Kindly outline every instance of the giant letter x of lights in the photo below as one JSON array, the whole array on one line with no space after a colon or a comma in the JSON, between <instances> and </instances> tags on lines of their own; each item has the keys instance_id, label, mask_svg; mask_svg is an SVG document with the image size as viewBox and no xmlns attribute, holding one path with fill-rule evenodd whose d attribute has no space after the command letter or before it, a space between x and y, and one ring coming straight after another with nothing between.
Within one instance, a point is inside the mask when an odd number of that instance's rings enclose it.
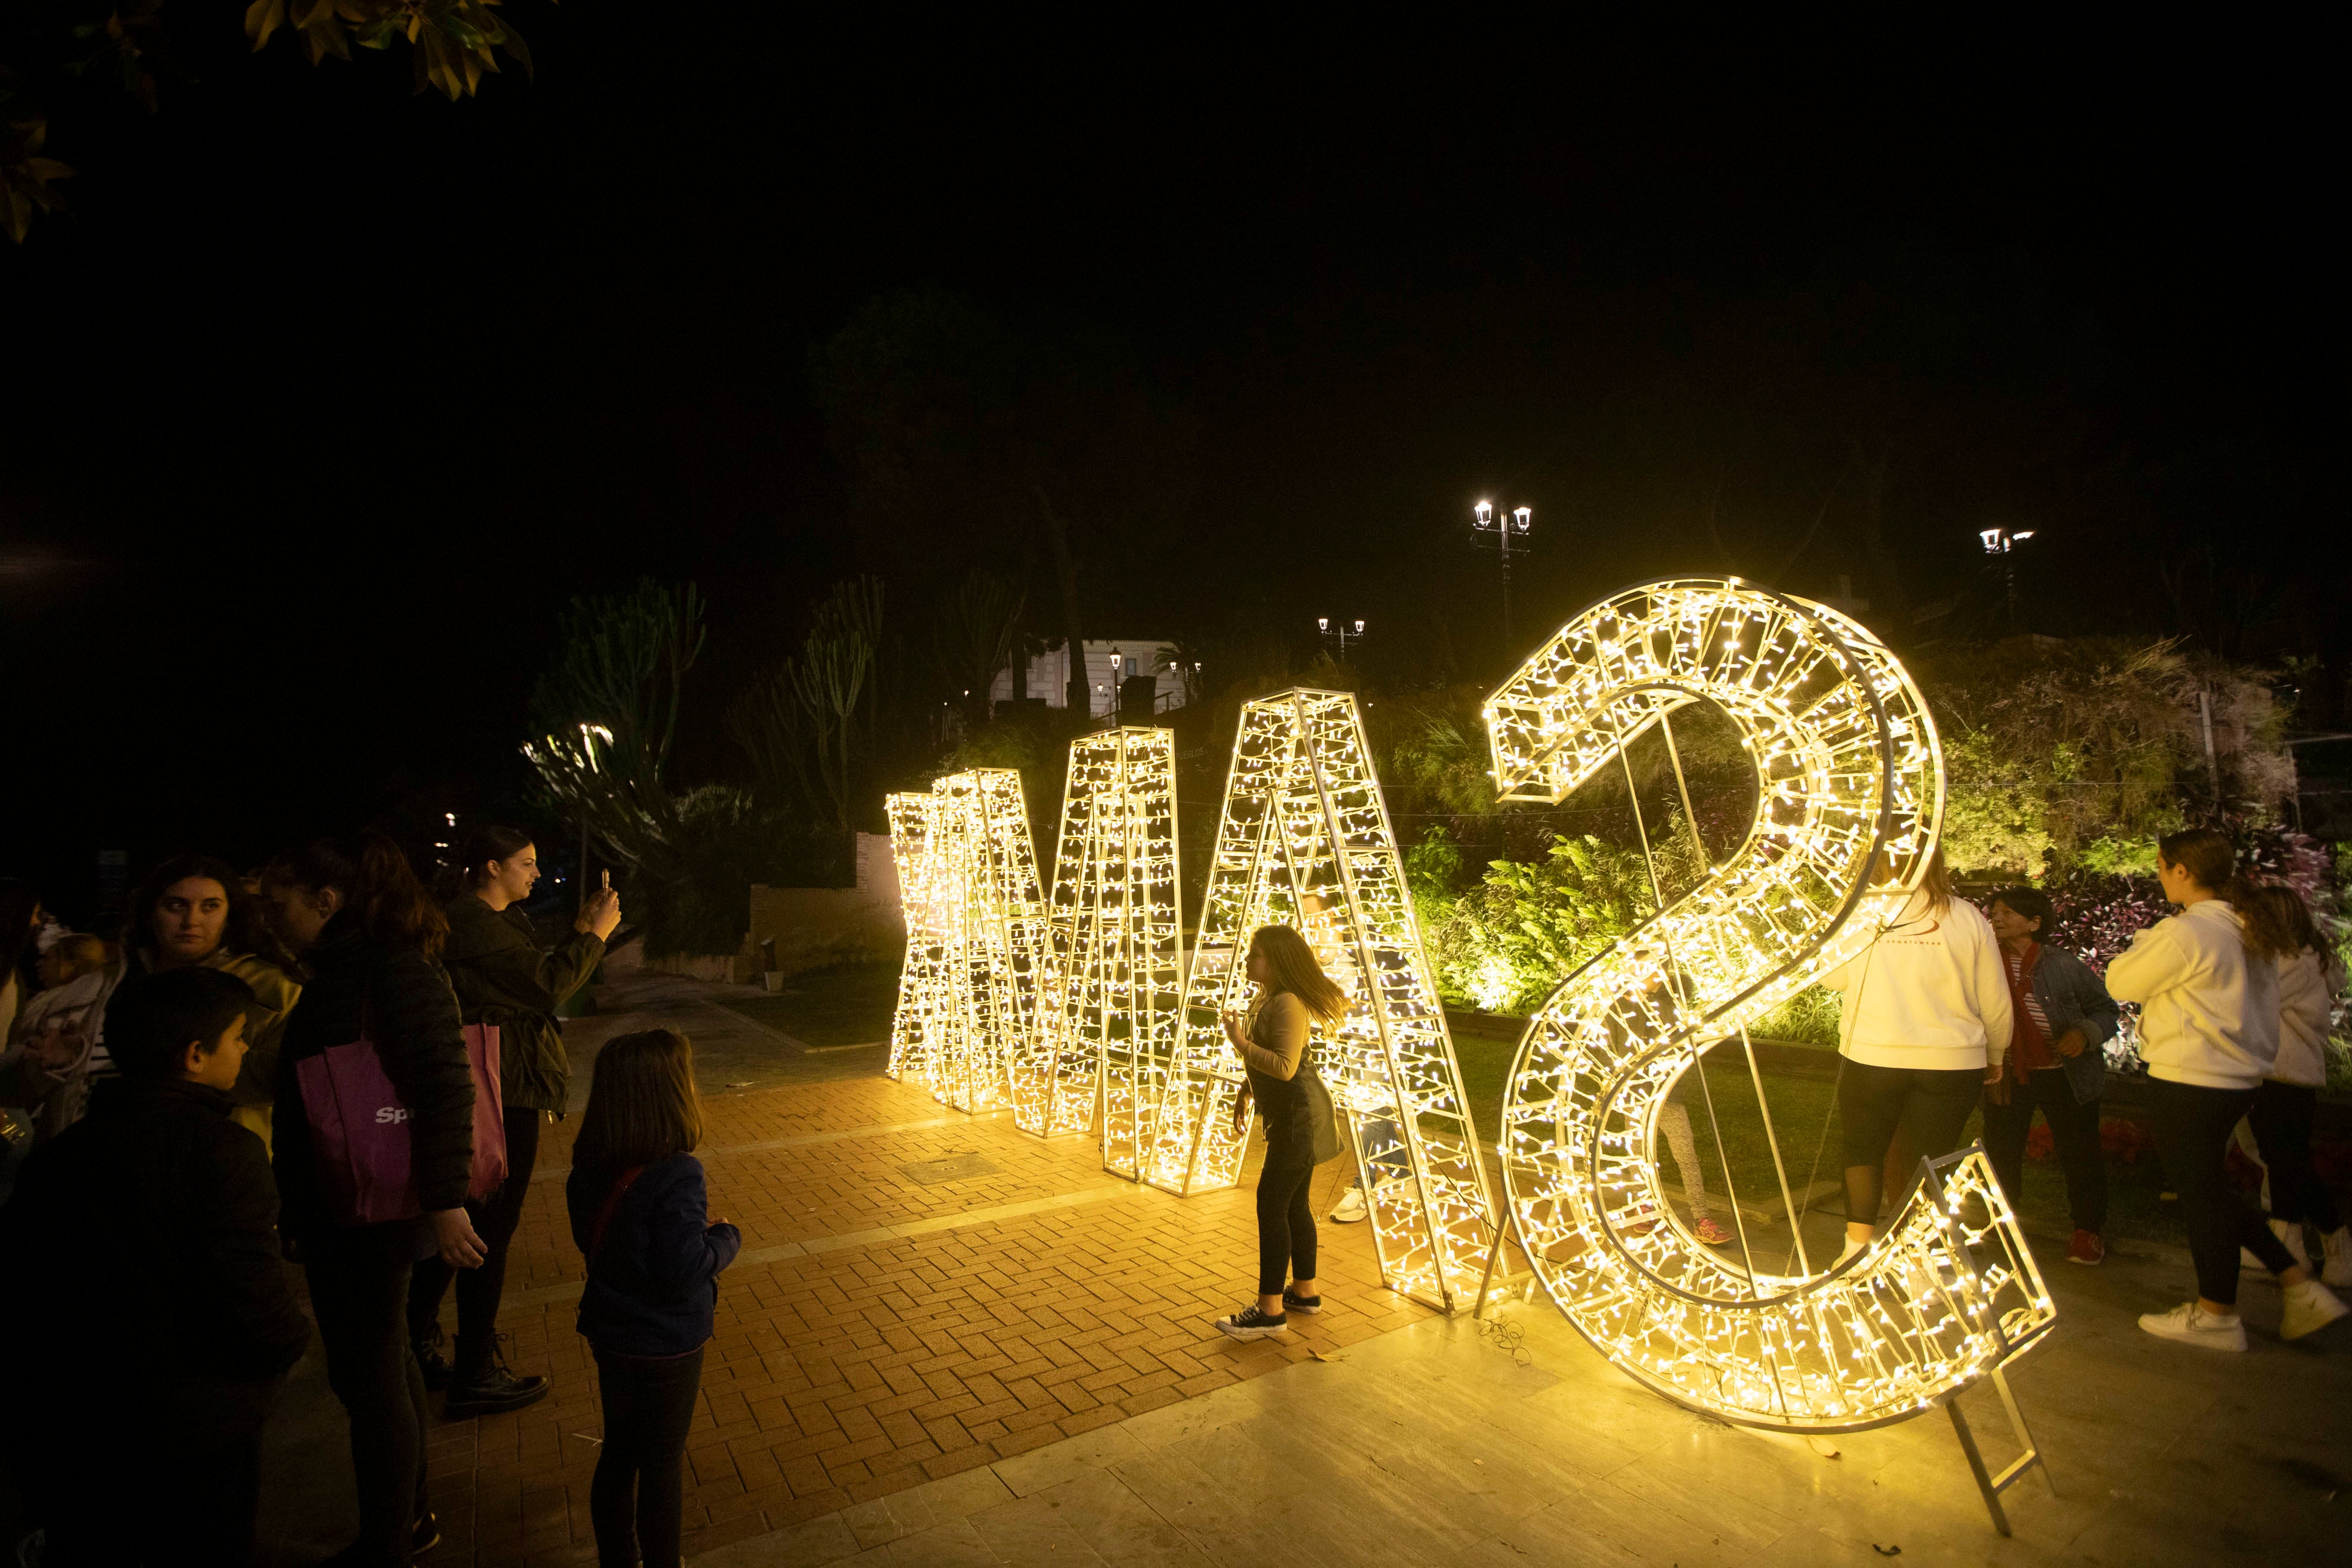
<instances>
[{"instance_id":1,"label":"giant letter x of lights","mask_svg":"<svg viewBox=\"0 0 2352 1568\"><path fill-rule=\"evenodd\" d=\"M1221 1010L1244 1007L1249 988L1240 962L1255 927L1274 923L1297 925L1353 1005L1337 1030L1318 1030L1311 1051L1352 1134L1368 1185L1374 1235L1385 1284L1447 1311L1475 1294L1494 1212L1449 1035L1353 695L1297 689L1244 706L1187 989L1178 1070L1168 1084L1144 1175L1152 1184L1185 1194L1234 1184L1247 1141L1231 1119L1244 1069L1220 1025Z\"/></svg>"},{"instance_id":2,"label":"giant letter x of lights","mask_svg":"<svg viewBox=\"0 0 2352 1568\"><path fill-rule=\"evenodd\" d=\"M1174 1061L1181 995L1181 960L1173 731L1141 727L1114 728L1072 741L1050 913L1053 940L1045 1026L1061 1031L1046 1131L1078 1132L1091 1127L1099 1081L1102 1158L1107 1170L1137 1178Z\"/></svg>"},{"instance_id":3,"label":"giant letter x of lights","mask_svg":"<svg viewBox=\"0 0 2352 1568\"><path fill-rule=\"evenodd\" d=\"M892 828L909 943L887 1072L924 1082L937 1099L959 1110L979 1113L1012 1103L1022 1124L1031 1126L1050 1095L1052 1044L1040 1024L1039 988L1047 943L1044 905L1017 770L982 768L936 779L927 809L905 793L891 797Z\"/></svg>"},{"instance_id":4,"label":"giant letter x of lights","mask_svg":"<svg viewBox=\"0 0 2352 1568\"><path fill-rule=\"evenodd\" d=\"M2054 1323L2053 1303L1980 1151L1916 1190L1876 1242L1843 1265L1816 1274L1799 1243L1789 1260L1753 1258L1742 1218L1738 1262L1697 1243L1666 1203L1654 1155L1658 1112L1702 1051L1865 948L1919 881L1937 840L1944 790L1938 744L1923 699L1897 661L1867 630L1834 611L1728 579L1643 584L1593 605L1566 626L1486 702L1496 784L1503 798L1556 802L1605 768L1630 770L1624 749L1654 724L1672 748L1671 713L1696 701L1715 704L1738 726L1759 780L1757 814L1744 843L1693 892L1569 976L1532 1019L1511 1072L1504 1111L1505 1190L1534 1270L1575 1327L1621 1367L1666 1397L1743 1424L1811 1431L1857 1429L1908 1416L1990 1372Z\"/></svg>"}]
</instances>

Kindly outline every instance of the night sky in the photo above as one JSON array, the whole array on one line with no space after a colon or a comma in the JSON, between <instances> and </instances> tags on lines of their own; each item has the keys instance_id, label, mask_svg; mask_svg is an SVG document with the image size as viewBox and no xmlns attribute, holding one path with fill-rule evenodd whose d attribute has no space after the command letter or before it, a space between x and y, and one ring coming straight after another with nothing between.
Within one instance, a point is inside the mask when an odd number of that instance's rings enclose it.
<instances>
[{"instance_id":1,"label":"night sky","mask_svg":"<svg viewBox=\"0 0 2352 1568\"><path fill-rule=\"evenodd\" d=\"M74 913L97 849L212 848L249 862L299 834L445 800L469 812L517 809L528 690L566 597L652 576L698 580L713 609L677 768L683 782L743 772L716 718L730 691L796 643L807 602L846 570L883 572L903 617L969 564L1033 573L1045 611L1044 538L987 453L962 455L912 508L880 502L816 390L824 344L890 300L926 299L1023 345L991 369L1019 396L1049 382L1090 434L1065 476L1090 635L1165 636L1250 620L1307 647L1316 614L1364 618L1384 634L1366 660L1390 681L1490 679L1591 597L1654 573L1735 570L1808 594L1850 580L1897 646L2004 630L1974 536L1991 525L2041 532L2020 562L2028 630L2181 633L2240 657L2320 656L2302 723L2342 726L2345 381L2340 88L2318 36L2189 33L2066 38L1956 13L1973 37L1487 37L1475 52L1411 35L1242 34L1234 17L1069 19L1090 33L950 35L913 16L826 36L801 18L747 29L739 11L513 3L538 60L460 104L414 97L399 57L311 68L289 43L248 56L229 6L171 17L195 84L169 86L153 120L90 99L51 127L75 210L1 255L9 413L0 426L0 640L11 704L6 859ZM1518 579L1517 647L1500 637L1493 575L1465 528L1478 497L1536 508L1538 553ZM1874 474L1880 559L1864 540Z\"/></svg>"}]
</instances>

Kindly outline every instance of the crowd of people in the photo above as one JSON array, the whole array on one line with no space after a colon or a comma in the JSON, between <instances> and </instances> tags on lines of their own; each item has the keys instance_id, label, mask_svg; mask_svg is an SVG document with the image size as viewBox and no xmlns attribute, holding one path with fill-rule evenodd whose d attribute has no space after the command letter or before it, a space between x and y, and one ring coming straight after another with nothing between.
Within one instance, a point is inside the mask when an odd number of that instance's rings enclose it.
<instances>
[{"instance_id":1,"label":"crowd of people","mask_svg":"<svg viewBox=\"0 0 2352 1568\"><path fill-rule=\"evenodd\" d=\"M308 841L247 875L201 854L166 860L137 887L117 939L60 930L26 883L0 880L0 1106L11 1107L0 1224L0 1305L33 1332L6 1458L51 1567L247 1563L253 1549L261 1426L316 1326L330 1385L347 1411L359 1534L336 1563L404 1565L439 1542L425 1478L432 1393L450 1417L518 1409L547 1396L548 1378L508 1367L496 1327L507 1260L545 1127L570 1106L572 1071L558 1012L593 976L621 915L609 887L582 898L570 934L545 948L522 907L541 875L528 834L490 827L467 841L453 887L430 897L397 846L379 835ZM2003 889L1980 914L1933 861L1867 949L1824 980L1841 997L1839 1115L1843 1141L1847 1261L1872 1244L1922 1157L1953 1152L1977 1107L1998 1181L2015 1197L2034 1113L2047 1122L2067 1186L2074 1264L2103 1261L2107 1197L2099 1116L2120 1002L2137 1003L2154 1137L2189 1233L2198 1295L2140 1323L2151 1335L2214 1351L2248 1347L2236 1303L2242 1270L2277 1281L2284 1338L2299 1339L2347 1313L2330 1286L2352 1284L2352 1237L2313 1163L2312 1137L2337 972L2313 916L2291 888L2247 881L2221 833L2196 828L2159 841L2161 883L2180 912L2147 929L2099 975L2048 939L2056 912L2036 889ZM598 1053L565 1186L572 1234L588 1270L578 1322L594 1354L605 1421L590 1505L600 1563L617 1568L678 1562L682 1459L721 1272L741 1246L736 1227L708 1215L690 1043L664 1030L618 1036ZM1308 1176L1340 1146L1312 1040L1348 1004L1295 927L1256 930L1245 961L1255 1000L1224 1023L1249 1079L1234 1115L1265 1120L1257 1298L1215 1327L1254 1340L1322 1309ZM2229 1186L2224 1161L2242 1121L2269 1174L2268 1220ZM1400 1180L1393 1124L1367 1137L1366 1176ZM1697 1223L1710 1220L1695 1152L1675 1147ZM455 1342L441 1332L443 1298L455 1293ZM122 1506L123 1477L137 1476L141 1506Z\"/></svg>"},{"instance_id":2,"label":"crowd of people","mask_svg":"<svg viewBox=\"0 0 2352 1568\"><path fill-rule=\"evenodd\" d=\"M548 1379L508 1368L496 1325L508 1254L545 1125L568 1109L571 1075L558 1011L594 974L621 915L609 887L582 899L569 936L544 949L522 907L540 874L528 834L491 827L471 836L452 886L430 896L398 846L378 834L307 841L248 874L201 854L166 860L132 894L118 939L61 930L24 883L0 881L0 1105L11 1108L0 1221L0 1291L13 1323L38 1325L5 1455L46 1567L247 1563L253 1553L261 1427L316 1329L329 1384L347 1412L359 1533L334 1563L404 1565L440 1540L425 1479L432 1391L449 1417L516 1409L547 1396ZM657 1030L609 1040L598 1057L569 1176L574 1236L591 1268L580 1325L596 1353L607 1424L591 1504L602 1563L677 1563L680 1455L734 1227L708 1219L696 1147L701 1122L685 1037ZM455 1281L457 1334L446 1360L439 1318ZM299 1263L307 1312L286 1262Z\"/></svg>"}]
</instances>

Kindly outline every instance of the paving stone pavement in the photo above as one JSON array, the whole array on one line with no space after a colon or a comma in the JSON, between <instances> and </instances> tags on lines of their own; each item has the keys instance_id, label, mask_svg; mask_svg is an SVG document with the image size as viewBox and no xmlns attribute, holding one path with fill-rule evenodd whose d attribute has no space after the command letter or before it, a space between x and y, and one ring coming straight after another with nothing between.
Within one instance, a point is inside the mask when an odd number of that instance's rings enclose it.
<instances>
[{"instance_id":1,"label":"paving stone pavement","mask_svg":"<svg viewBox=\"0 0 2352 1568\"><path fill-rule=\"evenodd\" d=\"M2352 1323L2292 1346L2276 1340L2277 1291L2251 1284L2242 1304L2256 1331L2253 1353L2235 1357L2168 1345L2138 1333L2133 1316L2179 1296L2189 1278L2184 1255L2127 1249L2097 1271L2058 1268L2062 1328L2012 1372L2012 1385L2047 1455L2058 1493L2032 1474L2004 1497L2015 1537L1994 1533L1942 1414L1838 1439L1833 1459L1793 1438L1736 1428L1663 1402L1610 1369L1547 1303L1510 1303L1495 1328L1435 1316L1351 1348L1018 1456L705 1553L697 1568L796 1568L828 1563L919 1568L989 1564L1305 1565L1486 1564L1837 1565L2320 1563L2346 1562L2346 1477L2352 1436ZM1996 1468L2016 1454L1996 1397L1979 1389L1962 1404Z\"/></svg>"},{"instance_id":2,"label":"paving stone pavement","mask_svg":"<svg viewBox=\"0 0 2352 1568\"><path fill-rule=\"evenodd\" d=\"M725 1276L688 1454L688 1551L705 1550L1019 1455L1416 1322L1428 1312L1381 1289L1365 1226L1324 1228L1326 1312L1287 1343L1239 1344L1214 1333L1213 1318L1248 1301L1255 1286L1255 1217L1248 1187L1182 1200L1107 1176L1089 1140L1030 1138L1003 1116L971 1118L948 1111L918 1089L867 1076L714 1098L703 1152L714 1212L743 1227L746 1251ZM551 1398L516 1415L437 1424L431 1434L429 1486L446 1536L435 1563L489 1565L593 1562L586 1499L600 1432L593 1359L573 1322L583 1268L562 1211L571 1126L551 1127L512 1250L500 1325L513 1368L551 1376ZM264 1511L268 1563L297 1563L332 1548L353 1529L340 1412L308 1364L269 1445ZM1318 1180L1318 1202L1335 1201L1345 1173L1335 1164Z\"/></svg>"}]
</instances>

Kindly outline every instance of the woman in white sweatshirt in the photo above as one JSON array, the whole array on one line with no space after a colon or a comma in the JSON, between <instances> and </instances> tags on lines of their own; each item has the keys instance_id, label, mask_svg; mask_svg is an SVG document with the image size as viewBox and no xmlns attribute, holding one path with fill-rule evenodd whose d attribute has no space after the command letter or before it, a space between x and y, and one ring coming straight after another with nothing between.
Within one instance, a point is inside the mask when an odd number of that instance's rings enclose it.
<instances>
[{"instance_id":1,"label":"woman in white sweatshirt","mask_svg":"<svg viewBox=\"0 0 2352 1568\"><path fill-rule=\"evenodd\" d=\"M2225 1150L2237 1121L2248 1113L2279 1051L2278 957L2287 956L2289 937L2250 883L2236 876L2234 851L2221 832L2200 827L2168 835L2158 841L2159 875L2166 895L2182 910L2137 934L2131 947L2110 961L2105 978L2116 1000L2138 1003L2154 1136L2168 1177L2179 1195L2198 1280L2198 1297L2167 1312L2143 1315L2141 1328L2160 1337L2219 1351L2244 1351L2247 1341L2235 1304L2241 1245L2280 1278L2284 1300L2282 1337L2302 1338L2348 1310L2297 1261L2252 1207L2231 1192L2223 1178Z\"/></svg>"},{"instance_id":2,"label":"woman in white sweatshirt","mask_svg":"<svg viewBox=\"0 0 2352 1568\"><path fill-rule=\"evenodd\" d=\"M1997 1081L2013 1027L2011 991L1998 941L1987 918L1967 901L1955 898L1939 850L1934 852L1921 883L1868 949L1824 978L1825 987L1842 992L1839 1108L1843 1129L1848 1224L1843 1260L1872 1241L1882 1203L1882 1166L1898 1132L1919 1155L1940 1156L1955 1148L1987 1082Z\"/></svg>"},{"instance_id":3,"label":"woman in white sweatshirt","mask_svg":"<svg viewBox=\"0 0 2352 1568\"><path fill-rule=\"evenodd\" d=\"M2279 1050L2271 1071L2258 1088L2248 1117L2269 1174L2273 1230L2299 1265L2310 1266L2303 1238L2305 1222L2321 1234L2323 1248L2322 1282L2331 1287L2352 1285L2352 1236L2312 1157L2311 1137L2318 1092L2326 1081L2326 1051L2335 993L2341 990L2344 979L2304 901L2293 888L2276 883L2259 888L2254 894L2287 937L2289 952L2277 959L2280 1018Z\"/></svg>"}]
</instances>

